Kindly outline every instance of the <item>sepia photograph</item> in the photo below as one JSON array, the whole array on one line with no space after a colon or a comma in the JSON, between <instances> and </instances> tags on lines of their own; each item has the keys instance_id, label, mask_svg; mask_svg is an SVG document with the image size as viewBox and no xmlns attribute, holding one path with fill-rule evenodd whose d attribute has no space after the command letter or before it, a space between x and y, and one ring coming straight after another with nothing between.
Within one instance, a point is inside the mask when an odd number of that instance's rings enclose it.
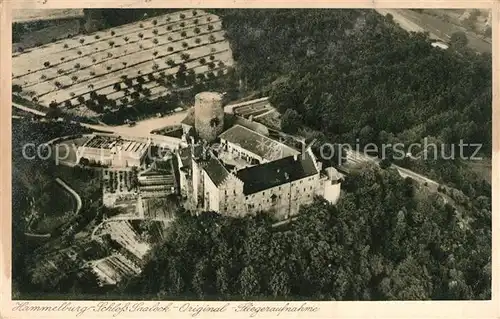
<instances>
[{"instance_id":1,"label":"sepia photograph","mask_svg":"<svg viewBox=\"0 0 500 319\"><path fill-rule=\"evenodd\" d=\"M492 30L493 17L491 8L375 9L101 8L73 8L69 9L13 9L12 14L12 117L12 200L11 295L13 301L36 300L242 301L395 301L492 300L492 248ZM30 305L17 302L18 311Z\"/></svg>"}]
</instances>

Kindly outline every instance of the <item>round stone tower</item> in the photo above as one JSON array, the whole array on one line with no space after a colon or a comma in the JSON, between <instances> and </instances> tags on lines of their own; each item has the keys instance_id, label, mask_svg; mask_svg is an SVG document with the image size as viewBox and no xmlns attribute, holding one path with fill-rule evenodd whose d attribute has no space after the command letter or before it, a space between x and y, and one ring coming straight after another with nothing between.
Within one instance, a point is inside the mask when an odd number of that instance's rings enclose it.
<instances>
[{"instance_id":1,"label":"round stone tower","mask_svg":"<svg viewBox=\"0 0 500 319\"><path fill-rule=\"evenodd\" d=\"M197 133L200 138L209 142L213 142L217 137L223 131L224 121L223 96L221 94L213 92L200 92L195 97L194 115L195 119L195 128Z\"/></svg>"}]
</instances>

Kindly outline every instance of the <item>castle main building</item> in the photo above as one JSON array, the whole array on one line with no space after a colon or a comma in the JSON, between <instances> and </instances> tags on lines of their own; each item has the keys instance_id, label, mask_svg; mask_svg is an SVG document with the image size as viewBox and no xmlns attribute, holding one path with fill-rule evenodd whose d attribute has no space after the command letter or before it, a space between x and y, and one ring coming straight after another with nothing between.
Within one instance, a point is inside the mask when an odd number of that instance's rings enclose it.
<instances>
[{"instance_id":1,"label":"castle main building","mask_svg":"<svg viewBox=\"0 0 500 319\"><path fill-rule=\"evenodd\" d=\"M189 147L179 149L177 154L180 173L180 191L189 201L193 209L215 211L225 215L238 216L256 213L260 211L270 211L277 219L283 219L297 214L301 205L310 204L315 196L322 196L335 203L340 195L340 176L332 166L324 170L310 148L300 151L252 129L255 125L245 125L244 120L223 130L224 124L222 96L215 93L201 93L196 96L194 119L182 122L186 132L194 129L202 141L195 143L193 138ZM201 122L202 130L197 129ZM209 146L206 142L213 142Z\"/></svg>"}]
</instances>

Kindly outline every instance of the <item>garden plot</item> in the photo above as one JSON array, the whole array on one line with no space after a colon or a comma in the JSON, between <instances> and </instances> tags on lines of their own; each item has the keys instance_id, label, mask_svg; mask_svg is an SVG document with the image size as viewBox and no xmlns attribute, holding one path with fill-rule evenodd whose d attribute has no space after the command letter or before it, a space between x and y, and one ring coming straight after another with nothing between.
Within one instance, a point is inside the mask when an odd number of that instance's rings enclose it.
<instances>
[{"instance_id":1,"label":"garden plot","mask_svg":"<svg viewBox=\"0 0 500 319\"><path fill-rule=\"evenodd\" d=\"M186 66L186 71L193 70L196 74L205 73L200 79L206 78L210 72L216 72L220 76L226 73L226 68L233 64L232 54L220 21L218 17L199 10L187 10L152 18L116 28L60 41L18 56L13 59L13 84L19 85L22 89L17 94L45 106L53 104L70 109L72 114L96 116L95 104L102 104L102 100L96 101L99 94L105 96L104 101L113 100L105 109L111 109L115 106L125 104L120 100L132 93L130 88L125 88L124 82L127 78L133 80L141 76L152 75L152 80L139 83L145 88L149 99L165 94L166 90L157 83L158 77L172 75L179 70L179 65ZM197 60L204 58L211 68L196 66ZM165 85L171 90L179 89L174 85Z\"/></svg>"}]
</instances>

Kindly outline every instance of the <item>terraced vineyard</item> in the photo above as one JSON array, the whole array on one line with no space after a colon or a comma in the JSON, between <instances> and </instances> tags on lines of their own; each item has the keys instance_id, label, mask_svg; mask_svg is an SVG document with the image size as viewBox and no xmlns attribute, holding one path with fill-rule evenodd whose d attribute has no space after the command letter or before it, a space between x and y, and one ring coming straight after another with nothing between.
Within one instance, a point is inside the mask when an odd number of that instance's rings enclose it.
<instances>
[{"instance_id":1,"label":"terraced vineyard","mask_svg":"<svg viewBox=\"0 0 500 319\"><path fill-rule=\"evenodd\" d=\"M117 111L121 108L130 106L135 101L145 98L152 100L177 90L192 86L194 83L224 75L233 63L232 53L220 20L218 16L199 10L187 10L143 20L111 29L59 41L23 52L13 54L13 93L44 106L59 106L63 111L80 116L92 117L103 113Z\"/></svg>"}]
</instances>

